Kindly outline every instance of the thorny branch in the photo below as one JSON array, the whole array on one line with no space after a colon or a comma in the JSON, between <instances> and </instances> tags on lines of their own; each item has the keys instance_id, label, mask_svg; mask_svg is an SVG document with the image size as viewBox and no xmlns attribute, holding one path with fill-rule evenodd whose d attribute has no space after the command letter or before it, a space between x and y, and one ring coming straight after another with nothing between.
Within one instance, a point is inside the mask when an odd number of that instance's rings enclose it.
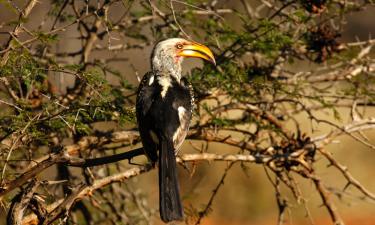
<instances>
[{"instance_id":1,"label":"thorny branch","mask_svg":"<svg viewBox=\"0 0 375 225\"><path fill-rule=\"evenodd\" d=\"M197 224L207 215L229 170L235 163L260 165L264 167L275 192L279 213L278 224L283 224L291 208L282 187L286 187L298 203L303 205L309 218L313 221L296 176L311 181L334 224L344 224L335 204L329 182L320 177L315 163L320 156L340 173L347 183L341 193L349 193L350 186L361 194L361 199L375 201L375 195L352 174L349 168L338 161L330 152L329 145L346 135L369 149L375 149L375 144L365 133L375 129L375 121L370 112L374 105L374 39L343 44L338 40L346 13L356 10L360 11L372 4L368 1L332 1L329 5L324 1L211 1L195 3L174 0L152 1L99 1L94 4L90 1L51 1L50 9L37 29L33 30L31 13L38 7L38 1L30 0L22 8L12 1L7 1L19 16L15 23L0 23L0 35L7 35L0 51L2 55L0 73L1 94L0 155L3 179L0 188L0 197L2 205L10 205L7 216L8 224L49 224L55 221L76 223L76 210L81 211L88 223L94 224L104 220L115 224L119 219L137 225L141 220L152 221L155 210L144 202L142 190L128 189L120 184L131 185L131 178L152 170L149 166L131 166L121 161L126 159L131 165L133 159L143 154L143 149L134 147L140 142L138 133L134 130L134 98L136 86L129 82L134 75L138 78L138 68L124 75L116 66L134 68L133 51L145 51L159 39L177 36L182 32L185 36L205 42L217 55L218 67L206 66L192 71L190 80L197 92L196 112L188 138L192 143L203 143L201 147L193 147L198 153L178 155L177 160L181 165L192 164L195 170L203 162L219 161L229 163L203 211L191 216ZM54 166L59 167L58 182L45 181L42 172ZM232 147L230 153L218 155L210 142ZM318 65L307 68L294 66L293 61L313 63ZM100 131L97 125L102 123L117 131ZM70 173L68 167L82 168L82 175ZM331 129L317 135L315 131L324 125ZM68 76L73 76L73 85L68 85L64 79ZM345 110L350 111L350 119L345 122L346 116ZM53 201L45 205L46 196ZM76 47L68 47L66 39ZM333 116L321 116L321 111ZM119 18L112 16L121 11Z\"/></svg>"},{"instance_id":2,"label":"thorny branch","mask_svg":"<svg viewBox=\"0 0 375 225\"><path fill-rule=\"evenodd\" d=\"M224 185L224 181L229 171L232 167L234 164L234 162L231 162L227 167L224 172L220 180L217 185L213 190L208 202L203 210L199 212L198 218L195 224L198 225L200 224L203 217L207 216L207 215L211 209L213 202L213 201L217 194L221 186L222 187Z\"/></svg>"}]
</instances>

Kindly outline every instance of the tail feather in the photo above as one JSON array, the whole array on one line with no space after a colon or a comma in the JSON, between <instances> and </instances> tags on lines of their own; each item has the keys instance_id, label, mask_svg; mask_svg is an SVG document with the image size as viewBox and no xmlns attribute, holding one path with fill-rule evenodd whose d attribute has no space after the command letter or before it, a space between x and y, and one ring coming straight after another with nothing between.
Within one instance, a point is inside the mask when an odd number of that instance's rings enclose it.
<instances>
[{"instance_id":1,"label":"tail feather","mask_svg":"<svg viewBox=\"0 0 375 225\"><path fill-rule=\"evenodd\" d=\"M176 160L175 155L173 144L171 140L162 140L161 148L159 154L159 181L160 213L161 219L165 222L169 222L175 220L183 220L183 209L182 204L180 199L178 179L177 176Z\"/></svg>"}]
</instances>

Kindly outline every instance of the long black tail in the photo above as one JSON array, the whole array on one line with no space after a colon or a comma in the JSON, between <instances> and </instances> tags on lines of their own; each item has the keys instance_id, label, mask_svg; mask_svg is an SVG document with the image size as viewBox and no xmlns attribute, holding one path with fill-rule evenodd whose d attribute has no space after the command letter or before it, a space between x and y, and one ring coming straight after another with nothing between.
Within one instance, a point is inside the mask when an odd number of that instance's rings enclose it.
<instances>
[{"instance_id":1,"label":"long black tail","mask_svg":"<svg viewBox=\"0 0 375 225\"><path fill-rule=\"evenodd\" d=\"M174 149L172 141L163 139L162 141L161 148L159 154L159 193L160 213L161 219L165 222L169 222L175 220L183 220L183 210L179 192L179 187L177 175L176 161Z\"/></svg>"}]
</instances>

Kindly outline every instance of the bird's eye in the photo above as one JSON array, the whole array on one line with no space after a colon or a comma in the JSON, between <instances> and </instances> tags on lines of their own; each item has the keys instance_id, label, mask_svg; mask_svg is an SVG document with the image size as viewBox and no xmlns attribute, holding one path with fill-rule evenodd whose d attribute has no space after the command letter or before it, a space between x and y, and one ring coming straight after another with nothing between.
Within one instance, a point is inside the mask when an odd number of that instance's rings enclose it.
<instances>
[{"instance_id":1,"label":"bird's eye","mask_svg":"<svg viewBox=\"0 0 375 225\"><path fill-rule=\"evenodd\" d=\"M176 47L178 49L182 49L183 47L183 45L181 44L177 44Z\"/></svg>"}]
</instances>

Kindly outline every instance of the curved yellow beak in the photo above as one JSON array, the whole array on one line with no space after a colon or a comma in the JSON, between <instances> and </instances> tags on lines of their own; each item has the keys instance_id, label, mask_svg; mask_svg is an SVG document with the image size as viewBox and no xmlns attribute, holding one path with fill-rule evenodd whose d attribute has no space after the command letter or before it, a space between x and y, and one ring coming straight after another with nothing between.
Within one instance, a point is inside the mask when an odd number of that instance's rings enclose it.
<instances>
[{"instance_id":1,"label":"curved yellow beak","mask_svg":"<svg viewBox=\"0 0 375 225\"><path fill-rule=\"evenodd\" d=\"M202 58L203 59L209 61L215 65L216 65L216 62L213 54L211 50L207 47L201 44L195 42L191 42L191 44L184 45L181 52L178 53L179 56L190 57Z\"/></svg>"}]
</instances>

